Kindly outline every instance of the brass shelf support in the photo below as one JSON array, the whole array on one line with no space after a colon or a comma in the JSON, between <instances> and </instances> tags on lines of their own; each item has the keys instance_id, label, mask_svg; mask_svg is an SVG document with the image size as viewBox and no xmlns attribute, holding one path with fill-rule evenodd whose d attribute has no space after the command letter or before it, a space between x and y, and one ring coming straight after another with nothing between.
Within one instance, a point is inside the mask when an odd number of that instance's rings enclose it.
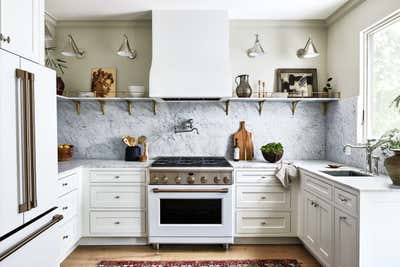
<instances>
[{"instance_id":1,"label":"brass shelf support","mask_svg":"<svg viewBox=\"0 0 400 267\"><path fill-rule=\"evenodd\" d=\"M259 101L258 103L259 107L258 112L259 110L259 115L261 116L263 110L264 102L266 101Z\"/></svg>"},{"instance_id":2,"label":"brass shelf support","mask_svg":"<svg viewBox=\"0 0 400 267\"><path fill-rule=\"evenodd\" d=\"M104 101L99 101L100 106L102 114L103 115L105 115L105 108L106 102Z\"/></svg>"},{"instance_id":3,"label":"brass shelf support","mask_svg":"<svg viewBox=\"0 0 400 267\"><path fill-rule=\"evenodd\" d=\"M291 102L291 110L293 117L295 114L297 106L300 101L295 101Z\"/></svg>"},{"instance_id":4,"label":"brass shelf support","mask_svg":"<svg viewBox=\"0 0 400 267\"><path fill-rule=\"evenodd\" d=\"M156 115L158 110L158 106L157 102L153 100L153 114Z\"/></svg>"},{"instance_id":5,"label":"brass shelf support","mask_svg":"<svg viewBox=\"0 0 400 267\"><path fill-rule=\"evenodd\" d=\"M225 111L227 117L229 114L230 104L230 100L227 100L225 103Z\"/></svg>"},{"instance_id":6,"label":"brass shelf support","mask_svg":"<svg viewBox=\"0 0 400 267\"><path fill-rule=\"evenodd\" d=\"M74 101L77 115L80 115L81 109L81 102L79 101L74 100L73 103Z\"/></svg>"},{"instance_id":7,"label":"brass shelf support","mask_svg":"<svg viewBox=\"0 0 400 267\"><path fill-rule=\"evenodd\" d=\"M132 101L127 101L127 110L130 116L131 114L132 116L132 111L133 105Z\"/></svg>"},{"instance_id":8,"label":"brass shelf support","mask_svg":"<svg viewBox=\"0 0 400 267\"><path fill-rule=\"evenodd\" d=\"M323 102L321 103L322 113L325 117L326 116L328 107L328 103L327 102Z\"/></svg>"}]
</instances>

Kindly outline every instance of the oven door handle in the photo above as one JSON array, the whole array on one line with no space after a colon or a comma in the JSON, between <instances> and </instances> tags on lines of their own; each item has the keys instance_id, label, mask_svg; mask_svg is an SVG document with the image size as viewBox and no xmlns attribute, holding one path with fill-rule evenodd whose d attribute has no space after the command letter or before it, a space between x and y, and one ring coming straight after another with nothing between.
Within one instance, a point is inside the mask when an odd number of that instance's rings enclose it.
<instances>
[{"instance_id":1,"label":"oven door handle","mask_svg":"<svg viewBox=\"0 0 400 267\"><path fill-rule=\"evenodd\" d=\"M163 189L155 188L151 190L155 193L228 193L229 191L229 189L228 188L216 189Z\"/></svg>"}]
</instances>

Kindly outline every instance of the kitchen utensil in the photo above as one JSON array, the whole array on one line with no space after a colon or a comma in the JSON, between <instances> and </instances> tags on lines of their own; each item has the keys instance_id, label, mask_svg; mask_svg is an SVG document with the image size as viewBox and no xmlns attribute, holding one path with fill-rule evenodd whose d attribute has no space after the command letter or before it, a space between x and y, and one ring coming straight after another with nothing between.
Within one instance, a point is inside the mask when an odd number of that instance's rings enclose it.
<instances>
[{"instance_id":1,"label":"kitchen utensil","mask_svg":"<svg viewBox=\"0 0 400 267\"><path fill-rule=\"evenodd\" d=\"M265 97L265 81L263 81L262 84L262 97Z\"/></svg>"},{"instance_id":2,"label":"kitchen utensil","mask_svg":"<svg viewBox=\"0 0 400 267\"><path fill-rule=\"evenodd\" d=\"M143 145L143 154L140 156L139 161L147 161L148 159L148 144L147 137L145 136L140 136L138 139L138 143Z\"/></svg>"},{"instance_id":3,"label":"kitchen utensil","mask_svg":"<svg viewBox=\"0 0 400 267\"><path fill-rule=\"evenodd\" d=\"M261 80L258 80L258 97L261 98L262 97L261 92Z\"/></svg>"},{"instance_id":4,"label":"kitchen utensil","mask_svg":"<svg viewBox=\"0 0 400 267\"><path fill-rule=\"evenodd\" d=\"M245 125L245 121L241 121L240 123L241 125L240 130L234 134L233 139L234 141L237 140L237 144L240 150L240 160L253 160L254 156L254 149L252 133L246 130Z\"/></svg>"},{"instance_id":5,"label":"kitchen utensil","mask_svg":"<svg viewBox=\"0 0 400 267\"><path fill-rule=\"evenodd\" d=\"M249 84L249 75L245 74L241 74L243 75L239 75L235 78L235 82L237 86L236 91L237 96L240 97L251 97L252 93L252 90Z\"/></svg>"},{"instance_id":6,"label":"kitchen utensil","mask_svg":"<svg viewBox=\"0 0 400 267\"><path fill-rule=\"evenodd\" d=\"M137 141L136 137L126 136L124 136L123 135L122 140L127 146L132 147L136 145L137 145Z\"/></svg>"}]
</instances>

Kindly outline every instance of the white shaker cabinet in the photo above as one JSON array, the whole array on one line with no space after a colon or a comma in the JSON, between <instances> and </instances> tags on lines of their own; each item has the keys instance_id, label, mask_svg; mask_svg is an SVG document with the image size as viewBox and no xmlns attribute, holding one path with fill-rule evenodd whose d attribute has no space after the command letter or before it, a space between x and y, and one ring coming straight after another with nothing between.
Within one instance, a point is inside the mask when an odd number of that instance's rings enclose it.
<instances>
[{"instance_id":1,"label":"white shaker cabinet","mask_svg":"<svg viewBox=\"0 0 400 267\"><path fill-rule=\"evenodd\" d=\"M15 54L40 64L44 64L44 0L0 0L0 48L4 49Z\"/></svg>"},{"instance_id":2,"label":"white shaker cabinet","mask_svg":"<svg viewBox=\"0 0 400 267\"><path fill-rule=\"evenodd\" d=\"M336 208L335 211L335 235L334 239L335 245L335 267L350 267L357 266L357 234L358 230L357 225L357 220Z\"/></svg>"}]
</instances>

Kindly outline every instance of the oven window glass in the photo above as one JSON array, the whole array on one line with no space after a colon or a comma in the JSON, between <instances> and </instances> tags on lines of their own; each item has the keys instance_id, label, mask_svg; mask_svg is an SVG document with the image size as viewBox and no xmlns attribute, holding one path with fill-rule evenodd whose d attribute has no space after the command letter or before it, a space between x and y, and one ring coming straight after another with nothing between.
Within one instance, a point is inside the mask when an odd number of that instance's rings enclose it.
<instances>
[{"instance_id":1,"label":"oven window glass","mask_svg":"<svg viewBox=\"0 0 400 267\"><path fill-rule=\"evenodd\" d=\"M163 224L222 224L222 199L160 199L160 223Z\"/></svg>"}]
</instances>

